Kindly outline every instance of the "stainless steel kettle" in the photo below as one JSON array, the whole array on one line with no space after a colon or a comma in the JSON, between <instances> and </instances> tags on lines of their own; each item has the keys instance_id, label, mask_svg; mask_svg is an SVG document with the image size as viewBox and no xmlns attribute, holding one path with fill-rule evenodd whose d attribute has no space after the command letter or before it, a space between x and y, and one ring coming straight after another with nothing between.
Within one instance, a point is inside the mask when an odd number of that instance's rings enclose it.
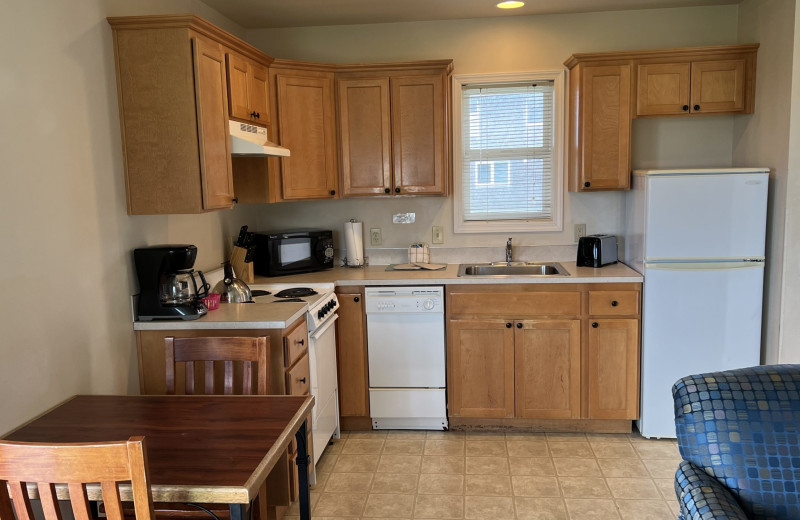
<instances>
[{"instance_id":1,"label":"stainless steel kettle","mask_svg":"<svg viewBox=\"0 0 800 520\"><path fill-rule=\"evenodd\" d=\"M252 302L251 292L247 284L241 280L234 277L233 270L230 262L223 263L224 279L217 283L213 291L221 295L220 301L230 303L247 303Z\"/></svg>"}]
</instances>

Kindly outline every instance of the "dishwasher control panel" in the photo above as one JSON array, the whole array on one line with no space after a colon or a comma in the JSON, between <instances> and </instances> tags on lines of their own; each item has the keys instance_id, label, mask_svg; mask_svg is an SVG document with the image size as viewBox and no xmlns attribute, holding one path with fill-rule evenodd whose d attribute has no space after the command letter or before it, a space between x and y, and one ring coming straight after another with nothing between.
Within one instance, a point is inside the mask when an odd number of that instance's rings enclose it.
<instances>
[{"instance_id":1,"label":"dishwasher control panel","mask_svg":"<svg viewBox=\"0 0 800 520\"><path fill-rule=\"evenodd\" d=\"M444 300L443 287L366 287L365 292L366 313L444 313Z\"/></svg>"}]
</instances>

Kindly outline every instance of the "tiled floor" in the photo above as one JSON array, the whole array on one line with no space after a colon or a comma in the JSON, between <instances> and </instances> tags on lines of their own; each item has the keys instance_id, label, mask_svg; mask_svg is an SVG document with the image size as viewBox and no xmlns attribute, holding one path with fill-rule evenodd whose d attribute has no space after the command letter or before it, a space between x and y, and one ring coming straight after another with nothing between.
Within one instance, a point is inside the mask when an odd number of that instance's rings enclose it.
<instances>
[{"instance_id":1,"label":"tiled floor","mask_svg":"<svg viewBox=\"0 0 800 520\"><path fill-rule=\"evenodd\" d=\"M676 518L678 509L673 487L673 477L680 458L675 440L645 440L637 434L573 434L392 431L349 432L326 449L317 467L318 481L311 493L312 513L314 519L356 518L505 520L510 519L529 520L638 519L655 520ZM287 520L296 520L298 512L296 503L288 512Z\"/></svg>"}]
</instances>

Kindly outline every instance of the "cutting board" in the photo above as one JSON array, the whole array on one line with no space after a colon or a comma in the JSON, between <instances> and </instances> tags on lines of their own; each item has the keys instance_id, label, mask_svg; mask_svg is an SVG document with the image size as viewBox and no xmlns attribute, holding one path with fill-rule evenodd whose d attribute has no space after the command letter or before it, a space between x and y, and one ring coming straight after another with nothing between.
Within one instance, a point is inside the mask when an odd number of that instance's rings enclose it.
<instances>
[{"instance_id":1,"label":"cutting board","mask_svg":"<svg viewBox=\"0 0 800 520\"><path fill-rule=\"evenodd\" d=\"M387 266L386 271L402 270L441 270L446 268L448 266L445 264L434 264L418 262L419 263L390 264L392 265Z\"/></svg>"}]
</instances>

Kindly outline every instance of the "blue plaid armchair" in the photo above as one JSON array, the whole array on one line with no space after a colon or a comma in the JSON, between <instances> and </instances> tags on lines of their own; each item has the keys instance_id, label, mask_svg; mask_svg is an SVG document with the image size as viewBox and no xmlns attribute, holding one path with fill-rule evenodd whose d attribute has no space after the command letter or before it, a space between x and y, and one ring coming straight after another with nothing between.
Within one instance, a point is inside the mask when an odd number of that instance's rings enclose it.
<instances>
[{"instance_id":1,"label":"blue plaid armchair","mask_svg":"<svg viewBox=\"0 0 800 520\"><path fill-rule=\"evenodd\" d=\"M676 475L675 489L680 503L681 519L690 520L800 520L800 365L771 365L689 376L678 381L673 387L676 426L679 448L683 458Z\"/></svg>"}]
</instances>

